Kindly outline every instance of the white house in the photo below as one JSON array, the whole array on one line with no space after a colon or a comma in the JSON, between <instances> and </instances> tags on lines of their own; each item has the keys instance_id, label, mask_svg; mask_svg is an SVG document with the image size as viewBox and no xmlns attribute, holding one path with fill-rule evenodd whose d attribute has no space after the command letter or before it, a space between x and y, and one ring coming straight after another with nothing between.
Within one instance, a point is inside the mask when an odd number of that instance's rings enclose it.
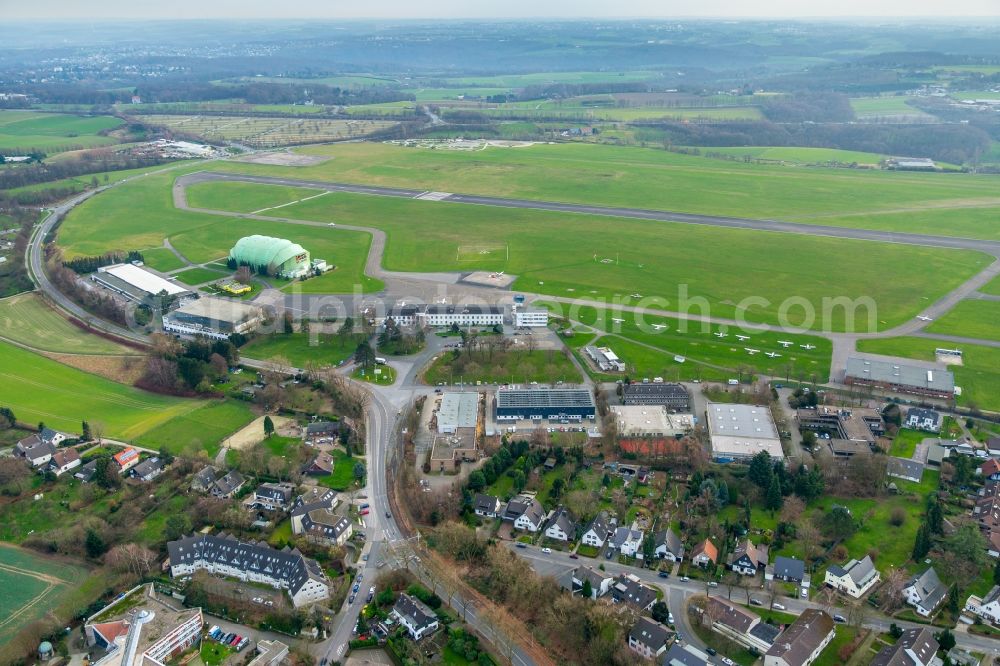
<instances>
[{"instance_id":1,"label":"white house","mask_svg":"<svg viewBox=\"0 0 1000 666\"><path fill-rule=\"evenodd\" d=\"M596 599L605 595L609 592L614 578L605 573L590 567L584 567L580 566L573 570L572 575L572 581L573 591L582 590L585 581L589 581L591 585L591 598Z\"/></svg>"},{"instance_id":2,"label":"white house","mask_svg":"<svg viewBox=\"0 0 1000 666\"><path fill-rule=\"evenodd\" d=\"M908 604L914 607L917 613L925 617L931 616L944 600L947 595L948 587L942 583L935 570L931 567L921 574L915 576L908 581L903 589L903 594Z\"/></svg>"},{"instance_id":3,"label":"white house","mask_svg":"<svg viewBox=\"0 0 1000 666\"><path fill-rule=\"evenodd\" d=\"M56 452L55 445L43 440L40 436L36 434L23 439L18 442L14 449L14 456L24 458L31 466L36 468L49 463Z\"/></svg>"},{"instance_id":4,"label":"white house","mask_svg":"<svg viewBox=\"0 0 1000 666\"><path fill-rule=\"evenodd\" d=\"M940 646L935 638L931 629L923 627L906 629L894 645L884 647L871 662L870 666L939 666L943 662L936 656ZM979 660L975 658L974 663L978 666Z\"/></svg>"},{"instance_id":5,"label":"white house","mask_svg":"<svg viewBox=\"0 0 1000 666\"><path fill-rule=\"evenodd\" d=\"M856 599L862 597L880 581L880 574L875 568L869 555L861 560L852 559L843 567L836 565L829 566L825 575L825 584Z\"/></svg>"},{"instance_id":6,"label":"white house","mask_svg":"<svg viewBox=\"0 0 1000 666\"><path fill-rule=\"evenodd\" d=\"M49 469L58 476L81 465L81 459L78 451L74 448L67 448L57 451L52 457L49 464Z\"/></svg>"},{"instance_id":7,"label":"white house","mask_svg":"<svg viewBox=\"0 0 1000 666\"><path fill-rule=\"evenodd\" d=\"M823 611L809 608L802 612L794 622L784 630L765 654L763 666L808 666L816 660L822 651L835 637L835 624L832 617Z\"/></svg>"},{"instance_id":8,"label":"white house","mask_svg":"<svg viewBox=\"0 0 1000 666\"><path fill-rule=\"evenodd\" d=\"M566 508L560 506L552 515L544 531L545 536L554 540L572 542L576 540L576 521Z\"/></svg>"},{"instance_id":9,"label":"white house","mask_svg":"<svg viewBox=\"0 0 1000 666\"><path fill-rule=\"evenodd\" d=\"M655 548L655 553L657 558L666 560L672 562L679 562L683 560L684 548L679 537L671 528L657 532L654 536Z\"/></svg>"},{"instance_id":10,"label":"white house","mask_svg":"<svg viewBox=\"0 0 1000 666\"><path fill-rule=\"evenodd\" d=\"M400 622L414 641L418 641L437 630L440 625L437 617L431 609L419 600L405 593L401 593L392 610L391 615Z\"/></svg>"},{"instance_id":11,"label":"white house","mask_svg":"<svg viewBox=\"0 0 1000 666\"><path fill-rule=\"evenodd\" d=\"M611 538L611 547L618 551L623 555L629 557L635 557L639 559L643 557L641 550L644 535L643 531L631 529L627 527L619 527L615 531Z\"/></svg>"},{"instance_id":12,"label":"white house","mask_svg":"<svg viewBox=\"0 0 1000 666\"><path fill-rule=\"evenodd\" d=\"M491 518L496 518L499 514L501 503L500 499L494 496L483 494L477 494L474 501L474 511L476 515Z\"/></svg>"},{"instance_id":13,"label":"white house","mask_svg":"<svg viewBox=\"0 0 1000 666\"><path fill-rule=\"evenodd\" d=\"M996 624L1000 623L1000 586L994 586L985 597L970 596L965 605L965 610L983 619L984 621Z\"/></svg>"},{"instance_id":14,"label":"white house","mask_svg":"<svg viewBox=\"0 0 1000 666\"><path fill-rule=\"evenodd\" d=\"M756 576L759 571L766 568L769 560L769 554L767 546L762 544L755 546L749 539L745 539L734 551L730 560L730 568L735 572L745 576Z\"/></svg>"},{"instance_id":15,"label":"white house","mask_svg":"<svg viewBox=\"0 0 1000 666\"><path fill-rule=\"evenodd\" d=\"M581 543L588 546L599 548L603 547L610 533L611 529L609 518L607 512L600 512L590 523L586 528L582 536Z\"/></svg>"},{"instance_id":16,"label":"white house","mask_svg":"<svg viewBox=\"0 0 1000 666\"><path fill-rule=\"evenodd\" d=\"M524 511L514 519L514 528L531 532L538 532L542 527L545 516L545 510L537 500L533 499L526 503Z\"/></svg>"},{"instance_id":17,"label":"white house","mask_svg":"<svg viewBox=\"0 0 1000 666\"><path fill-rule=\"evenodd\" d=\"M919 408L913 407L908 410L905 426L909 428L933 432L939 432L941 427L942 421L941 414L931 409Z\"/></svg>"}]
</instances>

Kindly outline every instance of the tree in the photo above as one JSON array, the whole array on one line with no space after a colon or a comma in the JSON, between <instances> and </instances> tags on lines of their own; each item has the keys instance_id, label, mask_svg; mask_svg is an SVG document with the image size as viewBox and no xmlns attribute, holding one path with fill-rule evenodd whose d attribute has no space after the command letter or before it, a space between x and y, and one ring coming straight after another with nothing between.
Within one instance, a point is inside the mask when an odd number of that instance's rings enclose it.
<instances>
[{"instance_id":1,"label":"tree","mask_svg":"<svg viewBox=\"0 0 1000 666\"><path fill-rule=\"evenodd\" d=\"M769 490L773 476L773 468L770 455L765 451L760 451L751 459L748 471L748 478L756 485L763 490Z\"/></svg>"},{"instance_id":2,"label":"tree","mask_svg":"<svg viewBox=\"0 0 1000 666\"><path fill-rule=\"evenodd\" d=\"M656 547L654 538L652 532L647 532L643 540L642 546L643 556L645 561L649 562L655 559L655 549Z\"/></svg>"},{"instance_id":3,"label":"tree","mask_svg":"<svg viewBox=\"0 0 1000 666\"><path fill-rule=\"evenodd\" d=\"M167 541L173 541L179 539L192 530L192 523L187 514L182 513L171 515L167 518L164 529L164 534Z\"/></svg>"},{"instance_id":4,"label":"tree","mask_svg":"<svg viewBox=\"0 0 1000 666\"><path fill-rule=\"evenodd\" d=\"M81 425L81 440L86 441L91 441L92 437L90 426L88 422L84 420Z\"/></svg>"},{"instance_id":5,"label":"tree","mask_svg":"<svg viewBox=\"0 0 1000 666\"><path fill-rule=\"evenodd\" d=\"M97 484L105 489L112 490L116 489L120 486L121 482L119 471L110 456L102 456L96 459L94 479Z\"/></svg>"},{"instance_id":6,"label":"tree","mask_svg":"<svg viewBox=\"0 0 1000 666\"><path fill-rule=\"evenodd\" d=\"M931 534L935 534L939 535L943 534L943 514L941 506L936 497L931 494L928 498L928 503L926 517L926 523Z\"/></svg>"},{"instance_id":7,"label":"tree","mask_svg":"<svg viewBox=\"0 0 1000 666\"><path fill-rule=\"evenodd\" d=\"M939 644L940 650L946 652L954 648L956 644L956 640L953 633L949 629L945 629L935 636L935 637Z\"/></svg>"},{"instance_id":8,"label":"tree","mask_svg":"<svg viewBox=\"0 0 1000 666\"><path fill-rule=\"evenodd\" d=\"M519 492L523 490L525 486L526 482L526 478L524 472L519 469L514 470L512 474L513 484L515 492Z\"/></svg>"},{"instance_id":9,"label":"tree","mask_svg":"<svg viewBox=\"0 0 1000 666\"><path fill-rule=\"evenodd\" d=\"M0 407L0 428L6 429L14 427L16 423L16 417L13 411L8 407Z\"/></svg>"},{"instance_id":10,"label":"tree","mask_svg":"<svg viewBox=\"0 0 1000 666\"><path fill-rule=\"evenodd\" d=\"M363 340L357 347L354 354L355 363L360 366L366 371L374 364L375 353L369 342Z\"/></svg>"},{"instance_id":11,"label":"tree","mask_svg":"<svg viewBox=\"0 0 1000 666\"><path fill-rule=\"evenodd\" d=\"M585 579L581 589L581 595L583 598L590 599L593 597L593 590L592 585L589 578Z\"/></svg>"},{"instance_id":12,"label":"tree","mask_svg":"<svg viewBox=\"0 0 1000 666\"><path fill-rule=\"evenodd\" d=\"M263 426L264 432L266 438L270 438L273 434L275 430L274 426L273 421L269 415L265 415L263 422Z\"/></svg>"},{"instance_id":13,"label":"tree","mask_svg":"<svg viewBox=\"0 0 1000 666\"><path fill-rule=\"evenodd\" d=\"M942 552L940 558L944 569L950 571L956 580L972 580L979 575L986 563L986 552L987 544L981 532L975 524L964 524L956 532L942 543Z\"/></svg>"},{"instance_id":14,"label":"tree","mask_svg":"<svg viewBox=\"0 0 1000 666\"><path fill-rule=\"evenodd\" d=\"M848 511L841 507L836 507L825 514L821 519L819 525L821 530L826 537L834 541L841 541L851 536L856 530L856 526L852 517Z\"/></svg>"},{"instance_id":15,"label":"tree","mask_svg":"<svg viewBox=\"0 0 1000 666\"><path fill-rule=\"evenodd\" d=\"M360 462L355 462L353 469L353 475L355 479L359 482L364 478L365 474L365 466Z\"/></svg>"},{"instance_id":16,"label":"tree","mask_svg":"<svg viewBox=\"0 0 1000 666\"><path fill-rule=\"evenodd\" d=\"M486 481L484 473L480 470L476 470L470 474L467 484L469 489L472 491L477 492L483 489L486 485Z\"/></svg>"},{"instance_id":17,"label":"tree","mask_svg":"<svg viewBox=\"0 0 1000 666\"><path fill-rule=\"evenodd\" d=\"M993 581L995 585L1000 585L1000 557L996 561L993 572Z\"/></svg>"},{"instance_id":18,"label":"tree","mask_svg":"<svg viewBox=\"0 0 1000 666\"><path fill-rule=\"evenodd\" d=\"M95 559L103 555L106 549L106 545L104 540L98 532L92 528L87 530L85 540L85 547L88 557Z\"/></svg>"},{"instance_id":19,"label":"tree","mask_svg":"<svg viewBox=\"0 0 1000 666\"><path fill-rule=\"evenodd\" d=\"M294 329L294 322L293 317L290 311L285 311L282 318L283 322L283 331L285 334L289 334L293 333Z\"/></svg>"},{"instance_id":20,"label":"tree","mask_svg":"<svg viewBox=\"0 0 1000 666\"><path fill-rule=\"evenodd\" d=\"M664 624L666 624L669 618L669 609L666 603L662 601L658 601L653 604L651 611L652 618L657 622Z\"/></svg>"},{"instance_id":21,"label":"tree","mask_svg":"<svg viewBox=\"0 0 1000 666\"><path fill-rule=\"evenodd\" d=\"M565 487L565 480L561 478L554 479L554 481L550 490L550 494L549 495L550 499L558 499L562 494Z\"/></svg>"},{"instance_id":22,"label":"tree","mask_svg":"<svg viewBox=\"0 0 1000 666\"><path fill-rule=\"evenodd\" d=\"M922 560L926 556L930 549L931 545L929 531L926 523L922 523L917 532L915 539L915 543L912 552L912 558L916 561Z\"/></svg>"},{"instance_id":23,"label":"tree","mask_svg":"<svg viewBox=\"0 0 1000 666\"><path fill-rule=\"evenodd\" d=\"M784 499L781 493L780 483L777 477L772 474L769 487L768 485L765 501L765 508L773 512L781 509Z\"/></svg>"},{"instance_id":24,"label":"tree","mask_svg":"<svg viewBox=\"0 0 1000 666\"><path fill-rule=\"evenodd\" d=\"M236 269L235 276L235 280L241 284L247 285L252 281L253 273L249 267L244 265Z\"/></svg>"}]
</instances>

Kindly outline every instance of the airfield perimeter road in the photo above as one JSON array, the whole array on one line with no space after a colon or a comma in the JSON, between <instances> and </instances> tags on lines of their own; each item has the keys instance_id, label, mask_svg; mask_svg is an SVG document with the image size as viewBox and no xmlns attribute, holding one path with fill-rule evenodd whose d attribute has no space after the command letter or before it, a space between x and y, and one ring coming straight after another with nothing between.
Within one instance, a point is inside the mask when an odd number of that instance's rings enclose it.
<instances>
[{"instance_id":1,"label":"airfield perimeter road","mask_svg":"<svg viewBox=\"0 0 1000 666\"><path fill-rule=\"evenodd\" d=\"M788 222L764 219L753 219L620 207L611 207L499 197L446 193L438 193L446 196L434 196L433 201L580 214L627 218L808 235L979 251L1000 258L1000 242L921 234L900 233ZM221 181L234 181L308 188L348 193L420 200L428 191L402 188L384 187L228 173L202 171L183 176L175 181L182 187L198 182Z\"/></svg>"}]
</instances>

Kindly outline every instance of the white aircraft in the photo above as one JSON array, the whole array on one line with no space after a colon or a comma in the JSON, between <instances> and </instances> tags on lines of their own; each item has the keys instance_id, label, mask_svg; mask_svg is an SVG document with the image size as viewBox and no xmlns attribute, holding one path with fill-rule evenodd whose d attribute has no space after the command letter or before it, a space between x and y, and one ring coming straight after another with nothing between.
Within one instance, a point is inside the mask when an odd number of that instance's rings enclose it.
<instances>
[{"instance_id":1,"label":"white aircraft","mask_svg":"<svg viewBox=\"0 0 1000 666\"><path fill-rule=\"evenodd\" d=\"M626 320L619 318L611 318L612 321L618 323L622 323Z\"/></svg>"},{"instance_id":2,"label":"white aircraft","mask_svg":"<svg viewBox=\"0 0 1000 666\"><path fill-rule=\"evenodd\" d=\"M780 353L772 352L767 352L764 354L770 358L776 358L781 356L781 354Z\"/></svg>"},{"instance_id":3,"label":"white aircraft","mask_svg":"<svg viewBox=\"0 0 1000 666\"><path fill-rule=\"evenodd\" d=\"M759 349L748 348L744 348L744 349L749 355L753 355L757 353L759 353Z\"/></svg>"},{"instance_id":4,"label":"white aircraft","mask_svg":"<svg viewBox=\"0 0 1000 666\"><path fill-rule=\"evenodd\" d=\"M637 293L633 293L632 295L631 293L631 298L641 299L642 297L642 295Z\"/></svg>"},{"instance_id":5,"label":"white aircraft","mask_svg":"<svg viewBox=\"0 0 1000 666\"><path fill-rule=\"evenodd\" d=\"M751 336L737 334L735 337L739 340L742 341L748 340Z\"/></svg>"},{"instance_id":6,"label":"white aircraft","mask_svg":"<svg viewBox=\"0 0 1000 666\"><path fill-rule=\"evenodd\" d=\"M793 345L794 343L790 341L778 341L778 344L785 348L787 348Z\"/></svg>"},{"instance_id":7,"label":"white aircraft","mask_svg":"<svg viewBox=\"0 0 1000 666\"><path fill-rule=\"evenodd\" d=\"M655 330L663 330L667 328L667 325L663 324L651 324L651 327Z\"/></svg>"},{"instance_id":8,"label":"white aircraft","mask_svg":"<svg viewBox=\"0 0 1000 666\"><path fill-rule=\"evenodd\" d=\"M813 345L807 344L802 344L804 345L800 345L800 347L806 350L811 350L817 348Z\"/></svg>"},{"instance_id":9,"label":"white aircraft","mask_svg":"<svg viewBox=\"0 0 1000 666\"><path fill-rule=\"evenodd\" d=\"M926 316L918 315L916 318L921 321L923 321L928 322L934 320L931 318Z\"/></svg>"},{"instance_id":10,"label":"white aircraft","mask_svg":"<svg viewBox=\"0 0 1000 666\"><path fill-rule=\"evenodd\" d=\"M713 334L719 338L724 338L728 336L728 333L719 331L721 332L717 332Z\"/></svg>"}]
</instances>

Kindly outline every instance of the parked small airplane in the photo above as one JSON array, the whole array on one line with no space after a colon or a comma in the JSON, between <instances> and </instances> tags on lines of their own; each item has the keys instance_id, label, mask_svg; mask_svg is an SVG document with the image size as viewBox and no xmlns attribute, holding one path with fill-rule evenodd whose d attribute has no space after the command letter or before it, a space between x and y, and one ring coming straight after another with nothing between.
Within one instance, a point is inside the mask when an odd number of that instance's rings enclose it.
<instances>
[{"instance_id":1,"label":"parked small airplane","mask_svg":"<svg viewBox=\"0 0 1000 666\"><path fill-rule=\"evenodd\" d=\"M737 334L736 337L738 340L743 341L750 339L750 336Z\"/></svg>"},{"instance_id":2,"label":"parked small airplane","mask_svg":"<svg viewBox=\"0 0 1000 666\"><path fill-rule=\"evenodd\" d=\"M748 348L744 348L744 349L748 354L753 355L757 353L759 353L759 349Z\"/></svg>"},{"instance_id":3,"label":"parked small airplane","mask_svg":"<svg viewBox=\"0 0 1000 666\"><path fill-rule=\"evenodd\" d=\"M919 314L916 318L921 321L923 321L928 322L934 320L930 317L920 315Z\"/></svg>"},{"instance_id":4,"label":"parked small airplane","mask_svg":"<svg viewBox=\"0 0 1000 666\"><path fill-rule=\"evenodd\" d=\"M790 341L778 341L778 344L785 348L787 348L793 345L794 343Z\"/></svg>"},{"instance_id":5,"label":"parked small airplane","mask_svg":"<svg viewBox=\"0 0 1000 666\"><path fill-rule=\"evenodd\" d=\"M618 323L623 323L625 320L621 318L611 318L612 321Z\"/></svg>"},{"instance_id":6,"label":"parked small airplane","mask_svg":"<svg viewBox=\"0 0 1000 666\"><path fill-rule=\"evenodd\" d=\"M804 345L800 345L800 347L806 350L811 350L817 348L813 345L807 344L802 344Z\"/></svg>"},{"instance_id":7,"label":"parked small airplane","mask_svg":"<svg viewBox=\"0 0 1000 666\"><path fill-rule=\"evenodd\" d=\"M651 327L655 330L663 330L667 328L667 325L663 324L651 324Z\"/></svg>"},{"instance_id":8,"label":"parked small airplane","mask_svg":"<svg viewBox=\"0 0 1000 666\"><path fill-rule=\"evenodd\" d=\"M728 336L728 333L724 332L718 332L714 333L714 335L719 338L724 338Z\"/></svg>"},{"instance_id":9,"label":"parked small airplane","mask_svg":"<svg viewBox=\"0 0 1000 666\"><path fill-rule=\"evenodd\" d=\"M765 355L771 358L776 358L781 356L781 354L780 353L772 352L766 352Z\"/></svg>"}]
</instances>

